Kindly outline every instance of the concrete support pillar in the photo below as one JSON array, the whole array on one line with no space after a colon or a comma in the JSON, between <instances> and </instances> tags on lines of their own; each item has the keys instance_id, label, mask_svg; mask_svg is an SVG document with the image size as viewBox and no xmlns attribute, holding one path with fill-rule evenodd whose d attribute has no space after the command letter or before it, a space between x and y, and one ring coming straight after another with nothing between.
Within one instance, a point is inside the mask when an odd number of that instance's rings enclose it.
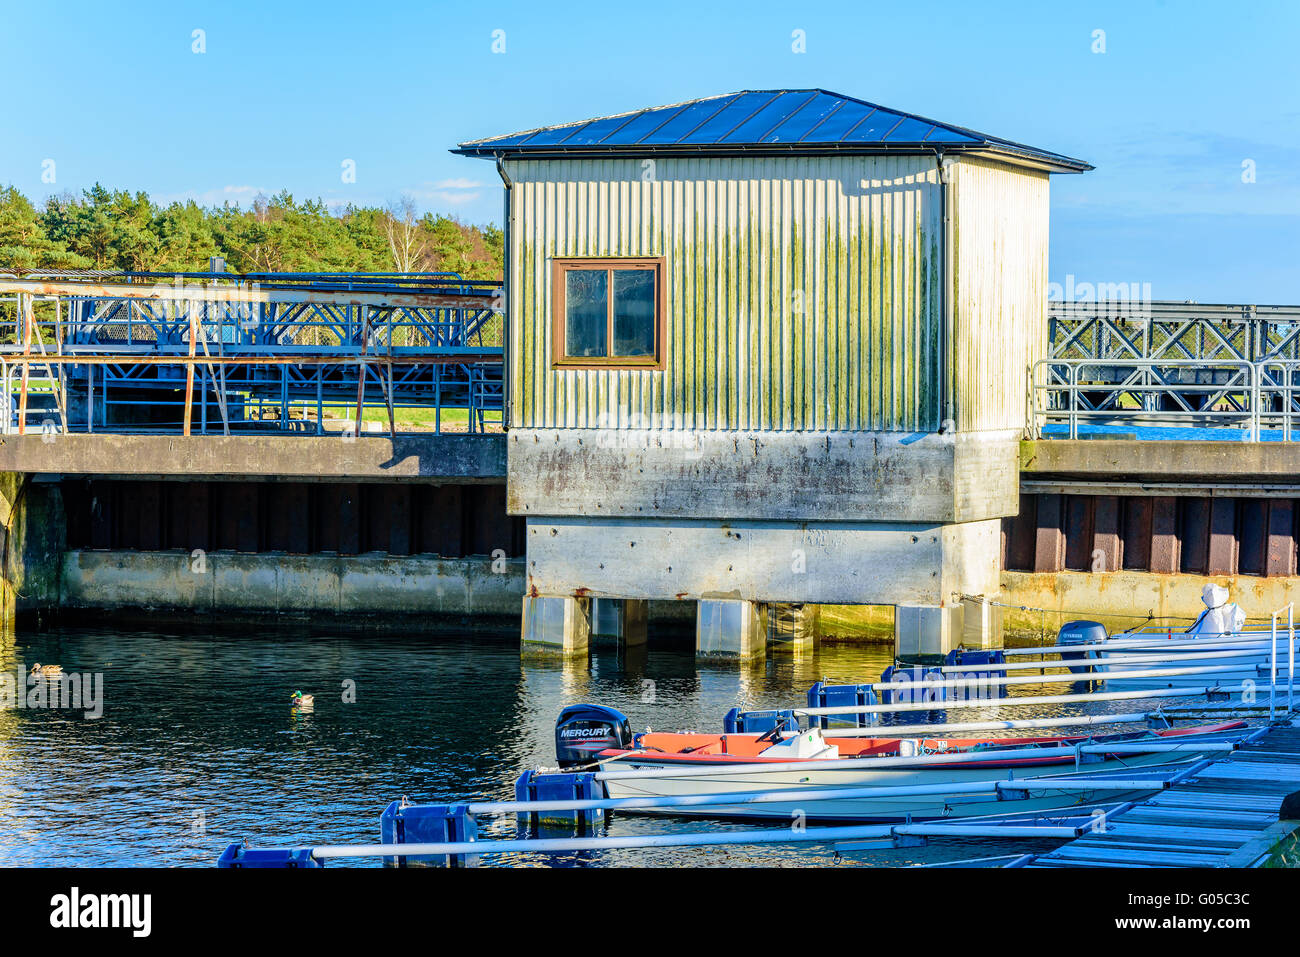
<instances>
[{"instance_id":1,"label":"concrete support pillar","mask_svg":"<svg viewBox=\"0 0 1300 957\"><path fill-rule=\"evenodd\" d=\"M798 654L813 650L819 606L814 604L773 603L767 606L768 618L768 645L771 652L788 652Z\"/></svg>"},{"instance_id":2,"label":"concrete support pillar","mask_svg":"<svg viewBox=\"0 0 1300 957\"><path fill-rule=\"evenodd\" d=\"M61 490L57 482L35 481L31 476L17 473L2 473L0 477L0 554L3 558L0 568L0 619L5 629L12 628L17 616L31 614L42 616L52 614L59 605L62 556L66 548L66 521Z\"/></svg>"},{"instance_id":3,"label":"concrete support pillar","mask_svg":"<svg viewBox=\"0 0 1300 957\"><path fill-rule=\"evenodd\" d=\"M591 600L591 641L598 646L611 645L620 647L644 645L647 640L648 600L598 598Z\"/></svg>"},{"instance_id":4,"label":"concrete support pillar","mask_svg":"<svg viewBox=\"0 0 1300 957\"><path fill-rule=\"evenodd\" d=\"M900 657L943 655L961 643L964 617L961 604L951 605L909 605L896 605L895 614L895 654Z\"/></svg>"},{"instance_id":5,"label":"concrete support pillar","mask_svg":"<svg viewBox=\"0 0 1300 957\"><path fill-rule=\"evenodd\" d=\"M744 600L703 599L698 602L696 654L701 657L742 660L761 657L766 653L767 625L767 609L763 604Z\"/></svg>"},{"instance_id":6,"label":"concrete support pillar","mask_svg":"<svg viewBox=\"0 0 1300 957\"><path fill-rule=\"evenodd\" d=\"M584 656L588 653L591 630L591 599L569 597L539 597L525 596L523 600L523 617L521 629L522 644L525 653L573 657Z\"/></svg>"},{"instance_id":7,"label":"concrete support pillar","mask_svg":"<svg viewBox=\"0 0 1300 957\"><path fill-rule=\"evenodd\" d=\"M961 605L961 626L960 643L962 647L974 649L988 649L1003 647L1002 606L973 599L963 599Z\"/></svg>"}]
</instances>

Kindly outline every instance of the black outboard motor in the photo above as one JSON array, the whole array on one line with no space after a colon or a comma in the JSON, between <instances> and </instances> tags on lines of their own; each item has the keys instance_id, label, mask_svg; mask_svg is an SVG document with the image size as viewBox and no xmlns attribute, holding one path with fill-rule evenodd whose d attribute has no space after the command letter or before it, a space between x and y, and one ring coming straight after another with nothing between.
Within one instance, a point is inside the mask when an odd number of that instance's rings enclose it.
<instances>
[{"instance_id":1,"label":"black outboard motor","mask_svg":"<svg viewBox=\"0 0 1300 957\"><path fill-rule=\"evenodd\" d=\"M555 730L557 763L561 769L592 764L601 750L612 748L631 748L632 735L628 718L616 709L598 705L578 704L565 707L558 717Z\"/></svg>"},{"instance_id":2,"label":"black outboard motor","mask_svg":"<svg viewBox=\"0 0 1300 957\"><path fill-rule=\"evenodd\" d=\"M1107 632L1104 626L1098 622L1086 620L1077 620L1064 623L1059 630L1056 645L1063 646L1103 641L1107 638ZM1085 660L1091 655L1087 652L1061 652L1060 657L1064 660ZM1083 673L1091 670L1091 666L1087 664L1079 666L1070 666L1071 673Z\"/></svg>"}]
</instances>

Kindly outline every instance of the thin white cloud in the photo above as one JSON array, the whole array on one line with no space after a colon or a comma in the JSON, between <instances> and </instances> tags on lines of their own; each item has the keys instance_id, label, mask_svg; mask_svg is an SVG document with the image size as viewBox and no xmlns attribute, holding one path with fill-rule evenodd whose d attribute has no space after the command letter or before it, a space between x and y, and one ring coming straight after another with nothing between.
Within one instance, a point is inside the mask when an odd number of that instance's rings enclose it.
<instances>
[{"instance_id":1,"label":"thin white cloud","mask_svg":"<svg viewBox=\"0 0 1300 957\"><path fill-rule=\"evenodd\" d=\"M439 190L468 190L481 188L484 184L480 181L472 180L462 177L437 181L433 185L434 189Z\"/></svg>"},{"instance_id":2,"label":"thin white cloud","mask_svg":"<svg viewBox=\"0 0 1300 957\"><path fill-rule=\"evenodd\" d=\"M467 204L475 201L480 198L481 192L467 192L433 191L428 194L429 200L455 206Z\"/></svg>"}]
</instances>

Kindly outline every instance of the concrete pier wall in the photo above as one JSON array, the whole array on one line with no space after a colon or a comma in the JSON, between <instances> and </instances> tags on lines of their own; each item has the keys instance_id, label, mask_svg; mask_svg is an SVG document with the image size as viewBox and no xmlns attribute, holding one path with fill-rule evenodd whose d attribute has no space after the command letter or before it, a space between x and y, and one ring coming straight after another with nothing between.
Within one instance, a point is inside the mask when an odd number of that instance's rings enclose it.
<instances>
[{"instance_id":1,"label":"concrete pier wall","mask_svg":"<svg viewBox=\"0 0 1300 957\"><path fill-rule=\"evenodd\" d=\"M249 616L337 616L363 619L366 625L401 627L412 618L441 618L517 629L525 586L523 559L400 557L377 555L302 555L214 551L198 556L186 551L69 550L56 565L54 602L68 611L105 610L128 618L153 612L226 618ZM654 602L649 607L650 619L660 625L671 623L680 628L693 621L694 609L690 603Z\"/></svg>"},{"instance_id":2,"label":"concrete pier wall","mask_svg":"<svg viewBox=\"0 0 1300 957\"><path fill-rule=\"evenodd\" d=\"M0 625L10 629L19 615L43 616L57 609L60 593L59 576L61 559L66 546L66 526L63 501L59 483L42 481L28 474L3 472L0 476Z\"/></svg>"},{"instance_id":3,"label":"concrete pier wall","mask_svg":"<svg viewBox=\"0 0 1300 957\"><path fill-rule=\"evenodd\" d=\"M1250 615L1260 617L1300 595L1300 469L1289 446L1094 441L1023 443L1016 517L952 523L1006 498L1000 473L990 497L961 505L960 487L973 485L999 444L921 440L937 462L966 475L942 478L938 499L918 480L913 515L946 515L946 522L846 520L836 513L871 514L852 488L839 498L831 461L853 462L897 506L899 491L888 482L901 446L860 447L836 437L780 452L764 438L749 453L759 469L783 461L807 487L760 489L753 504L763 519L623 516L636 500L681 503L697 480L708 511L741 510L739 499L719 498L725 448L702 445L703 457L673 459L656 492L640 435L608 447L529 440L526 459L553 473L570 516L508 516L504 438L425 444L420 467L388 477L375 456L400 454L388 439L363 439L345 455L364 453L370 464L339 460L312 478L289 438L227 448L235 458L224 466L178 437L151 437L110 460L98 445L88 458L60 440L10 436L0 453L42 466L38 472L0 472L4 619L58 610L194 614L357 617L373 624L413 616L492 620L517 628L525 594L647 600L651 627L695 625L699 599L836 604L819 614L818 637L888 640L898 627L893 604L952 606L955 593L982 594L1008 605L999 615L1009 641L1052 636L1069 617L1095 617L1117 630L1152 616L1196 616L1204 583L1226 584ZM997 637L997 623L977 627L980 607L968 602L946 630L968 646ZM793 497L823 520L804 523L782 519ZM363 472L354 482L330 477L333 468ZM449 475L424 476L439 454ZM167 471L199 464L208 463L199 475Z\"/></svg>"},{"instance_id":4,"label":"concrete pier wall","mask_svg":"<svg viewBox=\"0 0 1300 957\"><path fill-rule=\"evenodd\" d=\"M73 551L63 556L60 579L62 606L69 609L157 609L212 614L251 612L290 615L323 614L392 617L412 615L497 616L503 619L517 618L523 589L523 560L451 559L420 557L249 554L217 551L198 556L182 551Z\"/></svg>"},{"instance_id":5,"label":"concrete pier wall","mask_svg":"<svg viewBox=\"0 0 1300 957\"><path fill-rule=\"evenodd\" d=\"M1018 515L1003 522L1001 572L1002 600L1013 607L1005 609L1004 625L1011 642L1054 635L1062 621L1080 617L1100 620L1112 630L1135 626L1148 616L1189 620L1201 611L1200 591L1209 581L1226 586L1251 618L1260 618L1300 596L1300 443L1236 441L1051 440L1021 443Z\"/></svg>"},{"instance_id":6,"label":"concrete pier wall","mask_svg":"<svg viewBox=\"0 0 1300 957\"><path fill-rule=\"evenodd\" d=\"M1231 599L1241 605L1251 620L1267 619L1271 612L1291 601L1300 601L1300 579L1293 577L1270 578L1244 575L1215 576L1129 572L1098 574L1087 572L1028 573L1002 572L1002 601L1009 606L1002 609L1005 634L1009 644L1052 638L1064 621L1082 618L1101 621L1111 632L1136 627L1150 615L1175 628L1185 627L1204 607L1200 598L1204 585L1212 582L1229 588Z\"/></svg>"},{"instance_id":7,"label":"concrete pier wall","mask_svg":"<svg viewBox=\"0 0 1300 957\"><path fill-rule=\"evenodd\" d=\"M414 433L396 436L255 436L78 434L6 436L0 447L0 472L145 478L152 477L322 481L480 481L502 483L506 473L505 435Z\"/></svg>"}]
</instances>

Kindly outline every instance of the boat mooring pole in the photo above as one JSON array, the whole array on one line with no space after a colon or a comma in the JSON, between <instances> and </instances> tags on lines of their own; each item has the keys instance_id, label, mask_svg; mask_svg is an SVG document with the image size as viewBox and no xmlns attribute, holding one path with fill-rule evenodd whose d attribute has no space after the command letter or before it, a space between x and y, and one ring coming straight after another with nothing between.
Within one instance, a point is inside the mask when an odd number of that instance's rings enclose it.
<instances>
[{"instance_id":1,"label":"boat mooring pole","mask_svg":"<svg viewBox=\"0 0 1300 957\"><path fill-rule=\"evenodd\" d=\"M1271 649L1270 672L1270 695L1269 718L1271 724L1275 719L1276 680L1277 672L1277 623L1278 611L1273 611L1271 618Z\"/></svg>"}]
</instances>

